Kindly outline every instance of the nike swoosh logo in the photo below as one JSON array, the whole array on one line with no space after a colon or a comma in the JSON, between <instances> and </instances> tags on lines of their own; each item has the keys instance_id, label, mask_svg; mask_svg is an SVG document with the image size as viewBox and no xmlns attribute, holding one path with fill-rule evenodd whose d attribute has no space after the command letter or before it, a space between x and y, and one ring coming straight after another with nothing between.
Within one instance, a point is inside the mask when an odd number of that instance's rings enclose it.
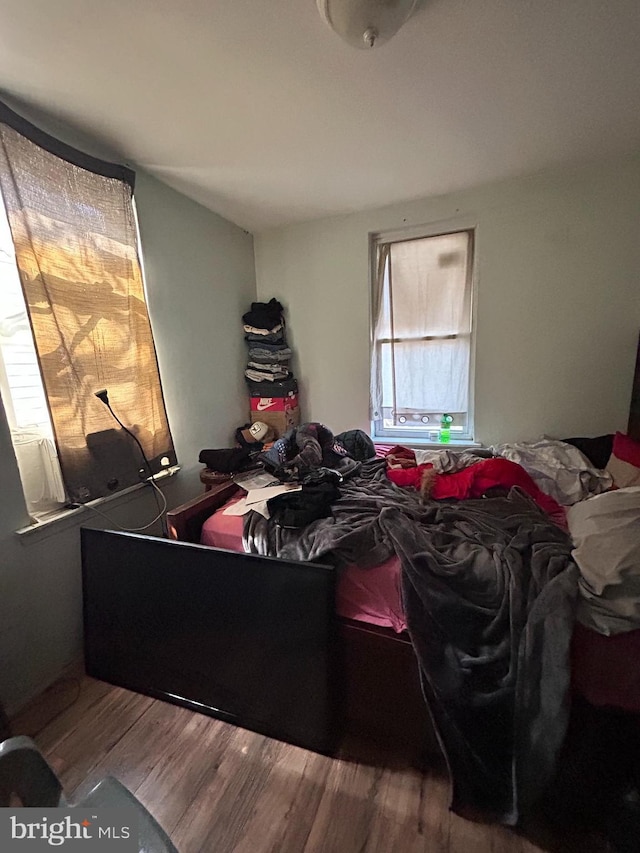
<instances>
[{"instance_id":1,"label":"nike swoosh logo","mask_svg":"<svg viewBox=\"0 0 640 853\"><path fill-rule=\"evenodd\" d=\"M261 398L258 403L256 407L257 411L263 411L273 406L274 405L273 398Z\"/></svg>"}]
</instances>

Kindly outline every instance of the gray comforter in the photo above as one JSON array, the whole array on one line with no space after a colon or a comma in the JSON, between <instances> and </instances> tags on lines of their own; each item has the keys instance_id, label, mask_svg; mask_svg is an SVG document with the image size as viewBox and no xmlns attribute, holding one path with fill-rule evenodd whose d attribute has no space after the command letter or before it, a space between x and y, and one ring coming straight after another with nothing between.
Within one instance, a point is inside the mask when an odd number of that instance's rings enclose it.
<instances>
[{"instance_id":1,"label":"gray comforter","mask_svg":"<svg viewBox=\"0 0 640 853\"><path fill-rule=\"evenodd\" d=\"M568 656L577 586L577 569L571 558L571 540L523 493L514 489L505 497L457 502L420 502L417 493L397 487L386 478L384 459L363 463L361 473L343 485L331 517L317 521L301 531L279 529L254 512L245 517L245 550L290 559L333 559L339 564L375 565L395 553L401 559L406 620L420 670L424 694L449 766L452 782L452 808L468 817L479 811L513 825L541 793L552 773L567 724L569 675Z\"/></svg>"}]
</instances>

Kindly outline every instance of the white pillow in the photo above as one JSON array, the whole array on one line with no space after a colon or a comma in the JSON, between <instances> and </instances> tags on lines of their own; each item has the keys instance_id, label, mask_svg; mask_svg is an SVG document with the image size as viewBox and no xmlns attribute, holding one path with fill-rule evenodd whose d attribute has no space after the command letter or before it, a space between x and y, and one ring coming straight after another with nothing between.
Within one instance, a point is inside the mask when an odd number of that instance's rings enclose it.
<instances>
[{"instance_id":1,"label":"white pillow","mask_svg":"<svg viewBox=\"0 0 640 853\"><path fill-rule=\"evenodd\" d=\"M574 546L573 557L580 570L579 590L580 594L577 617L580 622L602 634L609 635L640 628L640 487L626 487L595 496L570 507L567 512L567 522Z\"/></svg>"}]
</instances>

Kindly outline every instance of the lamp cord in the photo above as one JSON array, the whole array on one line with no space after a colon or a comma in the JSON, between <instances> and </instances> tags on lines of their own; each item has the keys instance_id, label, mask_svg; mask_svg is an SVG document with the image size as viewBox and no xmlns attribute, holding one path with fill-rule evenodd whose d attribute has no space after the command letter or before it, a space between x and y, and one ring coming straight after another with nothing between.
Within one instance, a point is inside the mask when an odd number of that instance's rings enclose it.
<instances>
[{"instance_id":1,"label":"lamp cord","mask_svg":"<svg viewBox=\"0 0 640 853\"><path fill-rule=\"evenodd\" d=\"M136 528L125 527L121 525L106 513L87 503L79 504L83 507L105 518L113 525L122 531L131 532L140 532L148 529L159 520L162 522L164 513L167 507L166 499L163 493L159 490L164 503L163 508L153 520L144 526Z\"/></svg>"},{"instance_id":2,"label":"lamp cord","mask_svg":"<svg viewBox=\"0 0 640 853\"><path fill-rule=\"evenodd\" d=\"M164 495L155 482L153 471L142 446L136 435L123 424L113 410L108 400L103 401L116 421L125 432L131 436L138 446L150 476L150 478L147 482L152 486L155 500L158 511L158 515L151 524L159 519L161 523L162 533L164 538L168 538L168 533L164 514L167 505ZM158 499L158 491L164 503L164 507L162 507Z\"/></svg>"}]
</instances>

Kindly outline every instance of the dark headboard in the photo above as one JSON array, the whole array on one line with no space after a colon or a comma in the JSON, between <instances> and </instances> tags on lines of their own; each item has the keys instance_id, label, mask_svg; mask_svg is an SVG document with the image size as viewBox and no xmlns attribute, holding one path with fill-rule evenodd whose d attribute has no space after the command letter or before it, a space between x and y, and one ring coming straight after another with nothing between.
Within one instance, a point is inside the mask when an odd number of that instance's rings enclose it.
<instances>
[{"instance_id":1,"label":"dark headboard","mask_svg":"<svg viewBox=\"0 0 640 853\"><path fill-rule=\"evenodd\" d=\"M632 392L629 418L627 430L628 435L637 440L640 440L640 337L639 337Z\"/></svg>"}]
</instances>

